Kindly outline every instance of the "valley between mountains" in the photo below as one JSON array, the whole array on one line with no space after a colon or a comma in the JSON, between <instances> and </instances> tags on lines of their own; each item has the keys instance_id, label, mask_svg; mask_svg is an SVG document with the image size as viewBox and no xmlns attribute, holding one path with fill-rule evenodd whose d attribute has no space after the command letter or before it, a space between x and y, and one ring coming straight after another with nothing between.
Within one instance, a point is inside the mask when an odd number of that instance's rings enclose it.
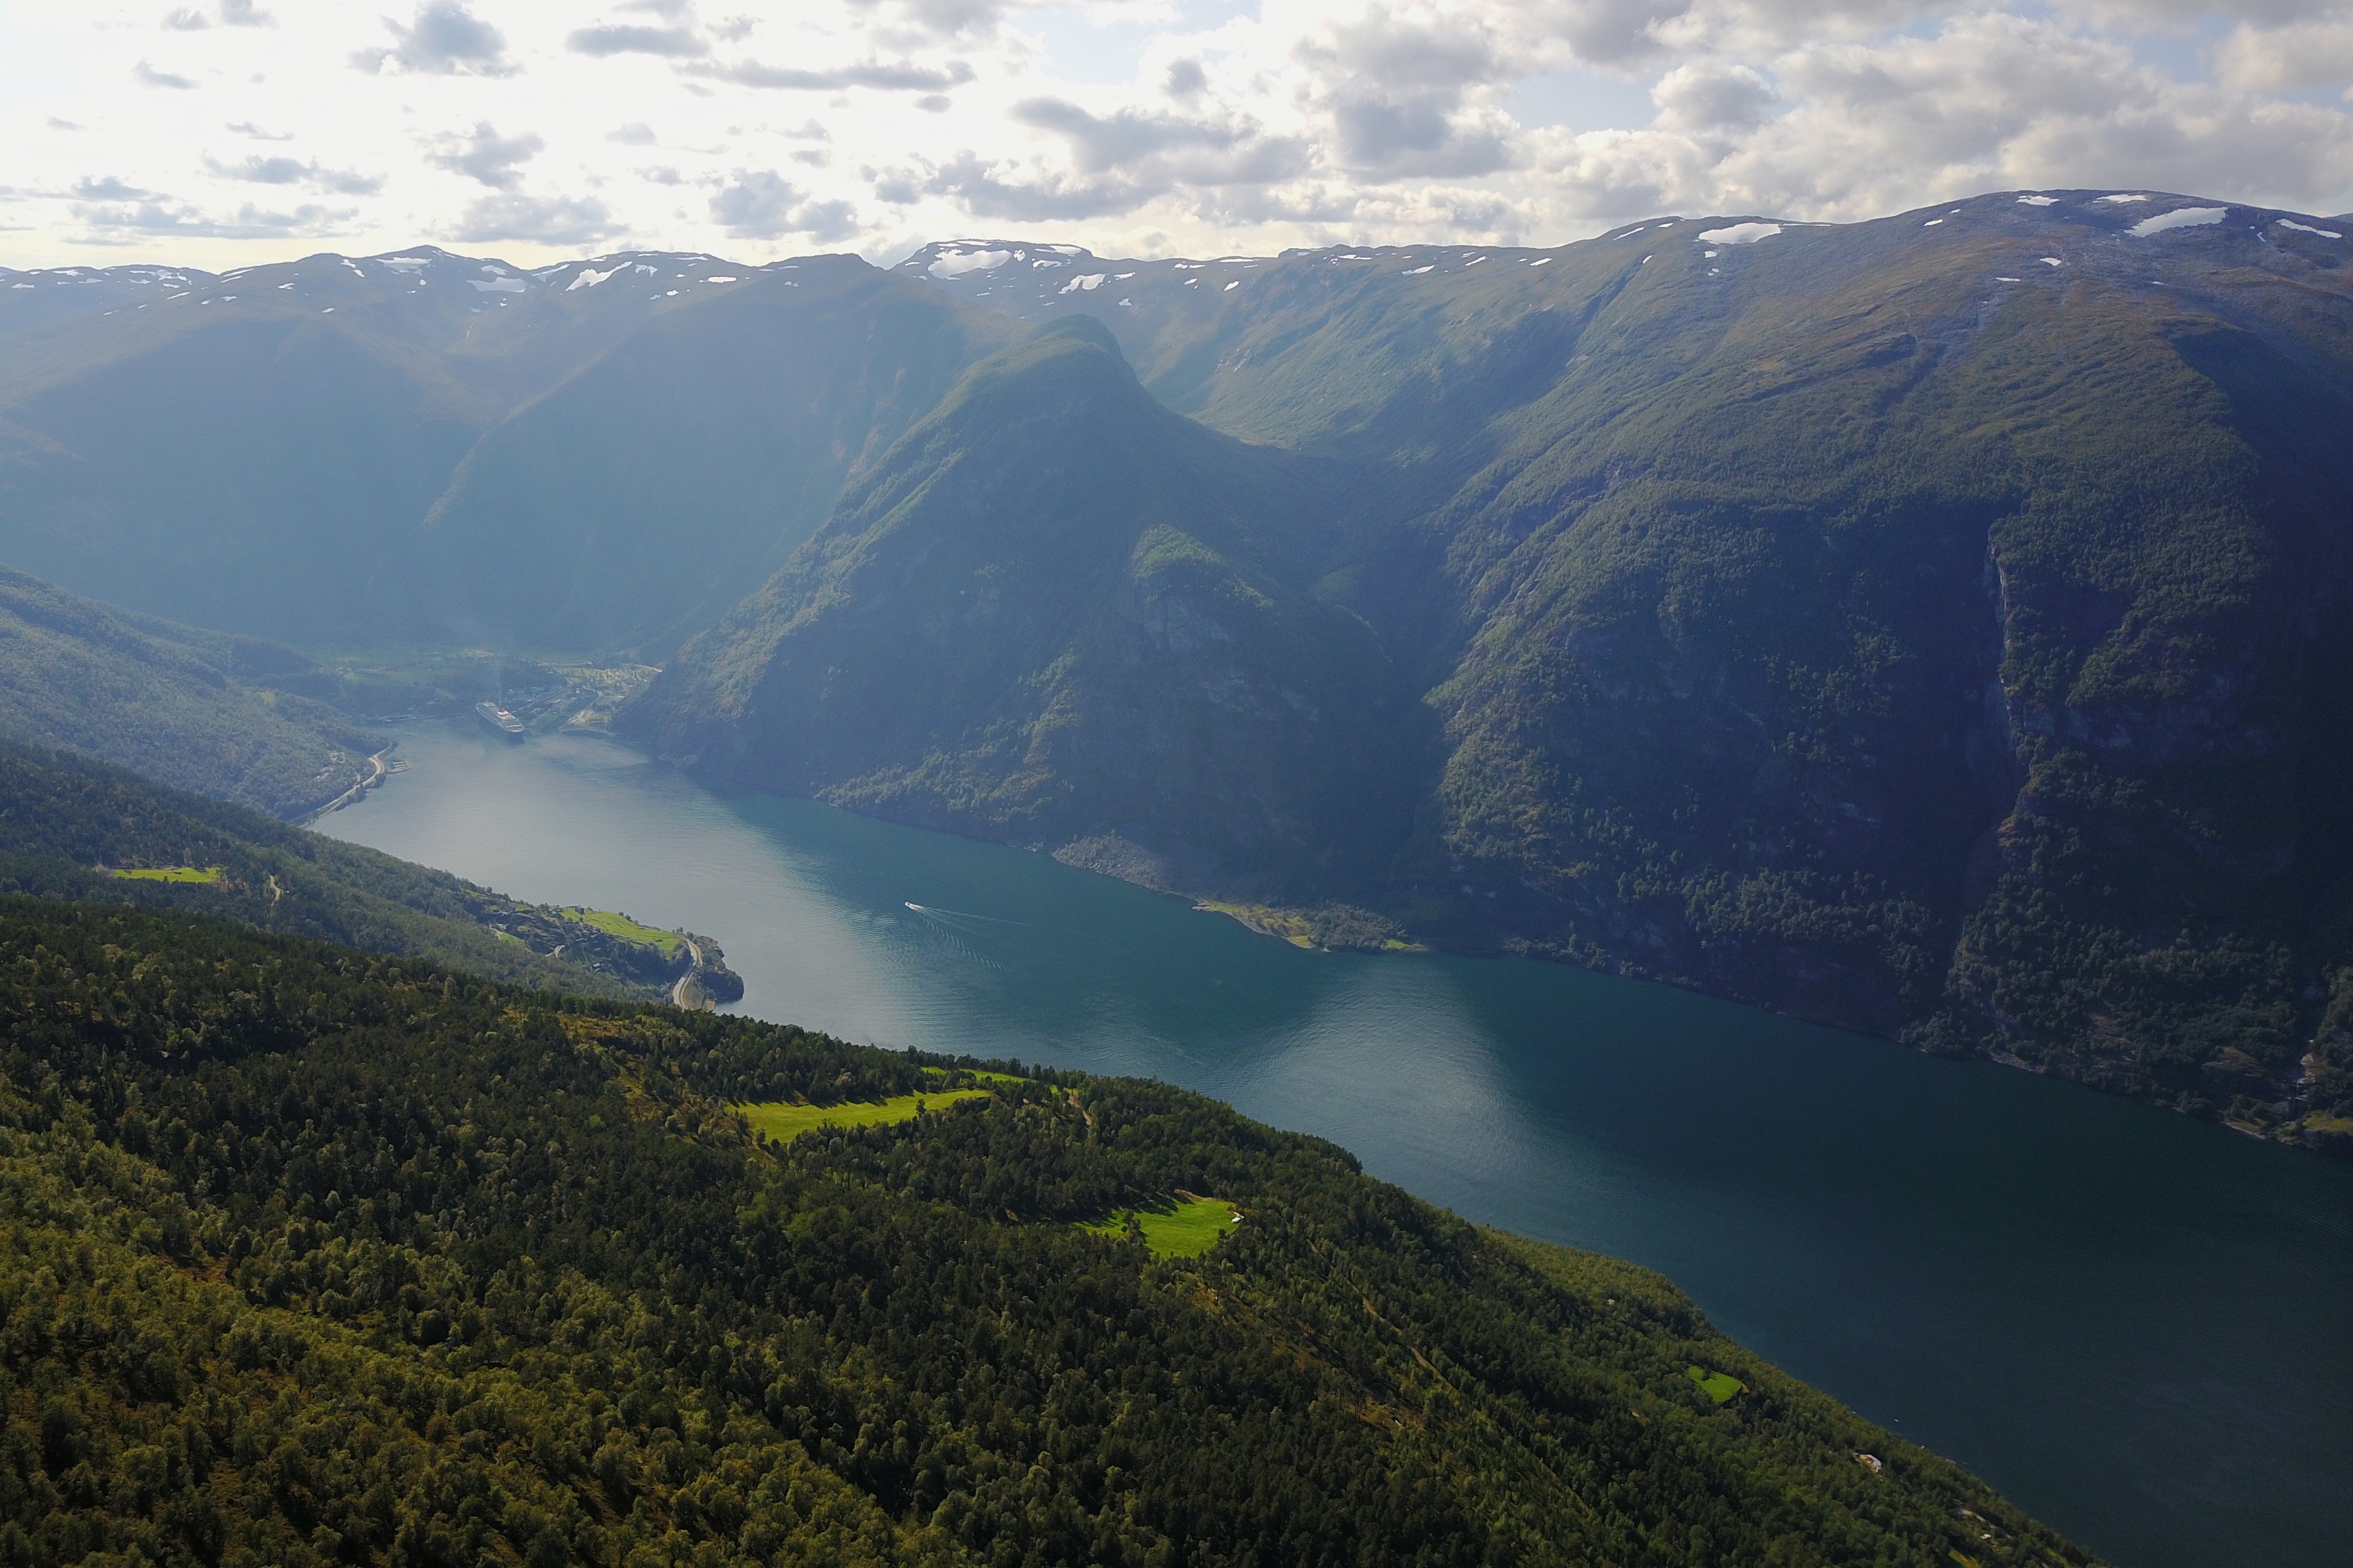
<instances>
[{"instance_id":1,"label":"valley between mountains","mask_svg":"<svg viewBox=\"0 0 2353 1568\"><path fill-rule=\"evenodd\" d=\"M2353 305L2339 221L2148 192L2000 193L1864 224L1813 226L1746 216L1654 219L1556 250L1370 247L1207 261L1122 261L1017 241L939 244L886 271L842 256L751 267L654 252L529 270L427 248L206 275L152 268L13 275L0 292L0 557L130 613L324 649L417 643L596 653L664 666L617 717L620 732L721 785L814 795L894 820L1010 842L1201 900L1316 944L1518 952L1666 980L1955 1054L1987 1054L2319 1148L2353 1149L2353 791L2348 791Z\"/></svg>"}]
</instances>

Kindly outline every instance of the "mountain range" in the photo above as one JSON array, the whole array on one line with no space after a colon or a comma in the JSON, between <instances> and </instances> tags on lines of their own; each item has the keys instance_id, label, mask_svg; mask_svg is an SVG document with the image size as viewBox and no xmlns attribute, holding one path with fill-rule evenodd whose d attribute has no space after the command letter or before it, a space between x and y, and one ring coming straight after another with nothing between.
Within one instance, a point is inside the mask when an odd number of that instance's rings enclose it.
<instances>
[{"instance_id":1,"label":"mountain range","mask_svg":"<svg viewBox=\"0 0 2353 1568\"><path fill-rule=\"evenodd\" d=\"M1557 249L1357 247L1214 260L1108 261L1074 247L974 239L930 247L888 272L840 257L746 268L705 257L636 254L529 271L427 249L225 274L25 274L0 289L0 556L140 612L322 647L396 639L636 651L669 667L620 718L623 731L720 784L812 794L898 819L1037 847L1329 946L1414 942L1546 956L1667 979L1957 1053L1985 1053L2317 1144L2353 1141L2345 1033L2353 1005L2353 795L2343 789L2353 313L2342 226L2308 216L2136 190L1994 194L1860 225L1799 225L1756 216L1654 219Z\"/></svg>"}]
</instances>

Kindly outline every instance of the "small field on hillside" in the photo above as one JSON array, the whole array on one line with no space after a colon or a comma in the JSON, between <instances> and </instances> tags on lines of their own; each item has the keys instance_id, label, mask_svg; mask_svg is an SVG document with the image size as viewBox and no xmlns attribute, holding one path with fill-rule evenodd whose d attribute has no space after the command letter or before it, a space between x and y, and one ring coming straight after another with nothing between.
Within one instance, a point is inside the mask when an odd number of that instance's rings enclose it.
<instances>
[{"instance_id":1,"label":"small field on hillside","mask_svg":"<svg viewBox=\"0 0 2353 1568\"><path fill-rule=\"evenodd\" d=\"M224 868L172 867L168 868L115 868L108 873L116 879L147 880L173 883L215 883L221 879Z\"/></svg>"},{"instance_id":2,"label":"small field on hillside","mask_svg":"<svg viewBox=\"0 0 2353 1568\"><path fill-rule=\"evenodd\" d=\"M620 913L580 908L567 908L558 910L562 915L586 924L625 942L656 948L667 957L675 957L684 945L683 939L675 933L649 927Z\"/></svg>"},{"instance_id":3,"label":"small field on hillside","mask_svg":"<svg viewBox=\"0 0 2353 1568\"><path fill-rule=\"evenodd\" d=\"M1105 1219L1080 1223L1079 1228L1096 1234L1117 1236L1124 1233L1132 1213L1141 1227L1147 1247L1155 1257L1193 1258L1205 1253L1240 1221L1234 1206L1223 1200L1188 1195L1168 1207L1121 1211Z\"/></svg>"},{"instance_id":4,"label":"small field on hillside","mask_svg":"<svg viewBox=\"0 0 2353 1568\"><path fill-rule=\"evenodd\" d=\"M987 1090L956 1089L899 1096L877 1102L844 1102L826 1107L779 1102L738 1105L733 1108L744 1115L755 1131L776 1142L785 1142L824 1126L858 1127L891 1124L913 1119L924 1109L941 1109L964 1100L987 1098Z\"/></svg>"}]
</instances>

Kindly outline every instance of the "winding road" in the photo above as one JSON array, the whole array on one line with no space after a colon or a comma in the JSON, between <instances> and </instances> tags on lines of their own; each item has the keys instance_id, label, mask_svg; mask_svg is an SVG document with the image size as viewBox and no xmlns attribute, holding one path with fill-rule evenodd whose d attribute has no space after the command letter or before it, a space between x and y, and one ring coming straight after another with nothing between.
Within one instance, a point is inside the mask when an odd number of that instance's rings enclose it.
<instances>
[{"instance_id":1,"label":"winding road","mask_svg":"<svg viewBox=\"0 0 2353 1568\"><path fill-rule=\"evenodd\" d=\"M670 998L672 1005L681 1008L715 1010L715 1004L701 985L699 977L703 967L703 961L700 947L691 938L684 938L692 958L692 965L688 973L674 984Z\"/></svg>"},{"instance_id":2,"label":"winding road","mask_svg":"<svg viewBox=\"0 0 2353 1568\"><path fill-rule=\"evenodd\" d=\"M390 765L385 761L392 748L388 747L368 758L373 770L368 776L355 783L353 786L327 804L317 808L301 820L306 822L312 821L340 809L362 796L388 774Z\"/></svg>"}]
</instances>

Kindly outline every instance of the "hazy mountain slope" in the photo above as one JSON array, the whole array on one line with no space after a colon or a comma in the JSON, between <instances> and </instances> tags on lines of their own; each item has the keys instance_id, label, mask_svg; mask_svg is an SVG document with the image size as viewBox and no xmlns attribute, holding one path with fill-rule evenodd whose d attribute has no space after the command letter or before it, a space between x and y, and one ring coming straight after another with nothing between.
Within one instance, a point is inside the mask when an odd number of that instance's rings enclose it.
<instances>
[{"instance_id":1,"label":"hazy mountain slope","mask_svg":"<svg viewBox=\"0 0 2353 1568\"><path fill-rule=\"evenodd\" d=\"M378 265L372 273L324 256L237 275L112 316L84 317L17 336L0 367L0 552L26 569L139 610L216 627L319 643L386 636L415 613L423 584L408 559L417 524L471 443L505 405L507 394L456 374L445 349L473 309L447 288L419 291L407 275Z\"/></svg>"},{"instance_id":2,"label":"hazy mountain slope","mask_svg":"<svg viewBox=\"0 0 2353 1568\"><path fill-rule=\"evenodd\" d=\"M284 824L250 811L156 784L101 763L0 741L0 889L56 898L173 907L379 952L426 958L489 978L576 994L648 1000L665 997L683 966L557 911L520 902L448 875ZM216 871L210 881L171 881L111 875L118 870L168 867Z\"/></svg>"},{"instance_id":3,"label":"hazy mountain slope","mask_svg":"<svg viewBox=\"0 0 2353 1568\"><path fill-rule=\"evenodd\" d=\"M2142 192L1995 195L1863 225L1804 226L1736 218L1652 222L1552 253L1328 253L1154 269L1055 251L976 268L972 245L920 255L907 271L1021 317L1098 311L1201 419L1325 460L1321 596L1359 613L1445 731L1437 747L1398 725L1377 742L1384 781L1410 774L1420 815L1385 855L1379 906L1419 935L1630 968L1954 1049L1985 1049L2298 1136L2327 1099L2300 1063L2349 943L2335 935L2353 861L2341 776L2347 608L2353 303L2340 229L2306 218ZM1108 729L1060 733L1058 757L1118 754ZM928 712L873 689L881 724ZM943 614L939 596L907 587L904 620ZM1037 278L1105 276L1069 293Z\"/></svg>"},{"instance_id":4,"label":"hazy mountain slope","mask_svg":"<svg viewBox=\"0 0 2353 1568\"><path fill-rule=\"evenodd\" d=\"M492 427L459 468L425 523L432 558L445 563L448 624L550 647L672 646L742 599L746 583L763 582L825 518L853 465L884 447L935 403L965 364L1019 333L1010 323L892 279L851 258L818 258L750 273L697 310L663 312L570 379Z\"/></svg>"},{"instance_id":5,"label":"hazy mountain slope","mask_svg":"<svg viewBox=\"0 0 2353 1568\"><path fill-rule=\"evenodd\" d=\"M70 748L196 792L287 817L326 804L370 773L367 758L384 743L321 703L250 683L283 678L309 661L289 648L171 625L78 598L36 578L0 566L0 737Z\"/></svg>"},{"instance_id":6,"label":"hazy mountain slope","mask_svg":"<svg viewBox=\"0 0 2353 1568\"><path fill-rule=\"evenodd\" d=\"M1412 706L1367 626L1311 594L1334 542L1311 467L1214 435L1166 411L1144 393L1100 326L1081 320L976 365L936 411L853 483L835 517L765 589L686 650L624 720L634 734L720 778L830 797L907 820L1055 846L1110 836L1176 863L1158 879L1229 889L1351 887L1407 830L1409 775L1387 752Z\"/></svg>"},{"instance_id":7,"label":"hazy mountain slope","mask_svg":"<svg viewBox=\"0 0 2353 1568\"><path fill-rule=\"evenodd\" d=\"M212 280L213 275L200 270L148 265L114 268L78 267L23 270L0 268L0 342L33 328L61 321L136 308L144 303Z\"/></svg>"},{"instance_id":8,"label":"hazy mountain slope","mask_svg":"<svg viewBox=\"0 0 2353 1568\"><path fill-rule=\"evenodd\" d=\"M2092 1559L1945 1460L1862 1420L1725 1339L1665 1280L1609 1259L1487 1233L1362 1173L1345 1152L1156 1083L1057 1075L993 1075L756 1022L555 999L181 916L0 902L0 1247L6 1247L0 1522L25 1558L322 1562L1027 1564L1046 1568L1271 1563L1387 1564L2088 1564ZM826 1105L954 1088L984 1092L903 1121L767 1142L735 1107L813 1093ZM1176 1257L1082 1224L1182 1193L1215 1195L1240 1215L1202 1256Z\"/></svg>"},{"instance_id":9,"label":"hazy mountain slope","mask_svg":"<svg viewBox=\"0 0 2353 1568\"><path fill-rule=\"evenodd\" d=\"M702 257L638 252L531 272L422 247L359 260L329 256L241 270L104 312L83 311L16 331L0 365L0 553L69 587L183 621L323 646L443 638L613 649L681 633L709 621L814 526L860 453L904 428L965 363L1005 339L1002 322L844 258L750 269Z\"/></svg>"}]
</instances>

